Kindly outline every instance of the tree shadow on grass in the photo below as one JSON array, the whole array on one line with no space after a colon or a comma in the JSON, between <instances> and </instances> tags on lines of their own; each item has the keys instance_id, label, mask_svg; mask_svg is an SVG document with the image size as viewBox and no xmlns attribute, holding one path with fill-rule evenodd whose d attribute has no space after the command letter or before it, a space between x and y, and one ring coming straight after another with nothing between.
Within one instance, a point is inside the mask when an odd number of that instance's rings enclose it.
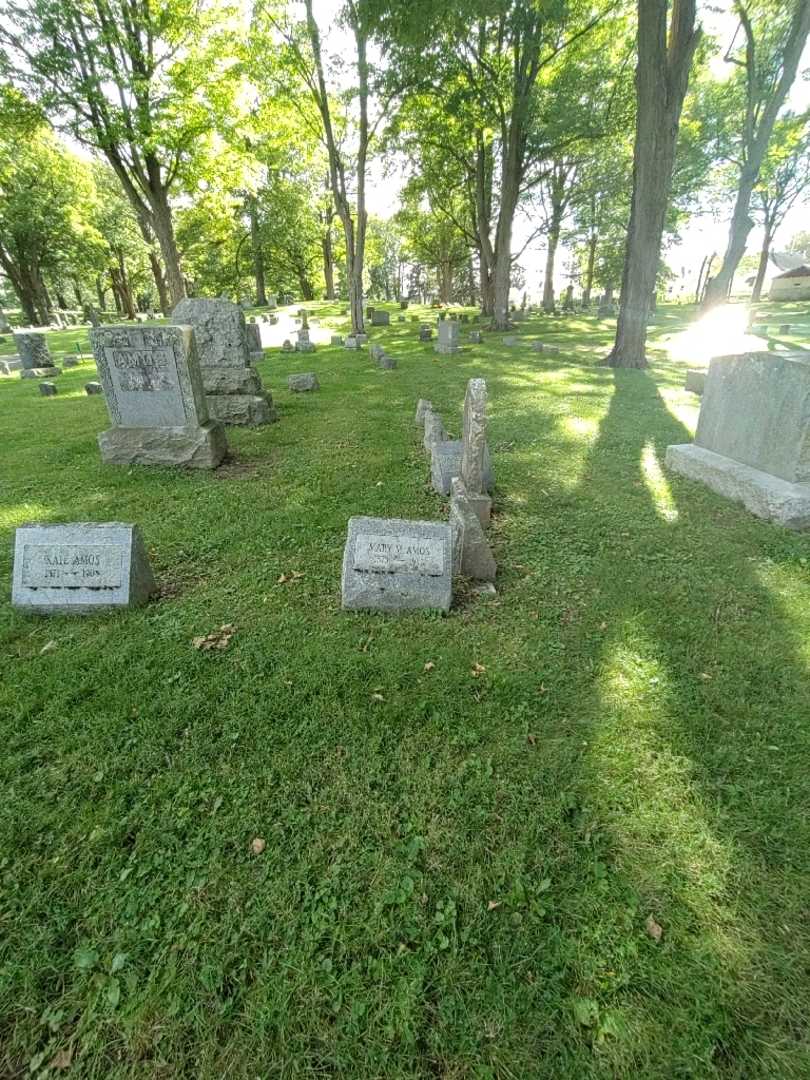
<instances>
[{"instance_id":1,"label":"tree shadow on grass","mask_svg":"<svg viewBox=\"0 0 810 1080\"><path fill-rule=\"evenodd\" d=\"M617 371L613 395L575 492L566 496L571 528L588 531L592 546L586 579L595 585L563 631L569 658L583 656L584 673L570 698L584 735L581 797L597 829L609 835L610 870L628 881L642 919L648 912L666 929L655 956L641 950L625 986L612 995L591 991L622 1032L646 1030L645 1040L665 1039L667 1049L645 1050L648 1057L710 1076L799 1075L810 1061L804 1019L810 1006L804 896L810 859L810 785L806 771L810 687L799 628L766 581L773 559L789 551L795 571L806 541L751 518L744 510L662 470L666 445L691 441L689 432L669 414L652 379L644 373ZM659 1012L680 1023L669 1031L656 1019Z\"/></svg>"}]
</instances>

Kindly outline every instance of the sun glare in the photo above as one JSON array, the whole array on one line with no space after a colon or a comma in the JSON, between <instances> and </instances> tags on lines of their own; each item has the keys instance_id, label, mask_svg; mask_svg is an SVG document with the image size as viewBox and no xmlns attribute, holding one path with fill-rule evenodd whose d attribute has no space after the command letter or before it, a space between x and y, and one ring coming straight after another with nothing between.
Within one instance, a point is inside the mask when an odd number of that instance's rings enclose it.
<instances>
[{"instance_id":1,"label":"sun glare","mask_svg":"<svg viewBox=\"0 0 810 1080\"><path fill-rule=\"evenodd\" d=\"M722 305L710 311L682 332L673 336L665 346L673 359L685 362L692 366L705 367L713 357L765 348L766 339L749 331L749 309L746 304Z\"/></svg>"}]
</instances>

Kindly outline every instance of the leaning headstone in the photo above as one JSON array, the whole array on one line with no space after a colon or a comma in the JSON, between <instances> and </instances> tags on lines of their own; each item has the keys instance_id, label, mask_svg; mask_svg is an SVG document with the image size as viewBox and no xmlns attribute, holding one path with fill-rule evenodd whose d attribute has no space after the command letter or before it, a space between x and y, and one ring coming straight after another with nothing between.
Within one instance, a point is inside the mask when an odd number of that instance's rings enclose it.
<instances>
[{"instance_id":1,"label":"leaning headstone","mask_svg":"<svg viewBox=\"0 0 810 1080\"><path fill-rule=\"evenodd\" d=\"M250 365L251 357L250 333L259 335L259 326L246 324L244 314L239 306L226 299L188 298L181 301L174 309L171 320L173 325L188 325L193 328L196 349L209 416L213 420L227 424L257 426L276 420L271 398L264 390L260 376Z\"/></svg>"},{"instance_id":2,"label":"leaning headstone","mask_svg":"<svg viewBox=\"0 0 810 1080\"><path fill-rule=\"evenodd\" d=\"M447 440L447 433L444 427L441 416L436 412L431 409L427 409L424 415L424 430L423 447L429 453L431 453L434 445Z\"/></svg>"},{"instance_id":3,"label":"leaning headstone","mask_svg":"<svg viewBox=\"0 0 810 1080\"><path fill-rule=\"evenodd\" d=\"M685 389L698 395L702 395L705 389L706 371L695 369L687 369L685 384Z\"/></svg>"},{"instance_id":4,"label":"leaning headstone","mask_svg":"<svg viewBox=\"0 0 810 1080\"><path fill-rule=\"evenodd\" d=\"M39 384L39 391L41 396L53 396L57 395L57 386L53 383L48 381L44 381Z\"/></svg>"},{"instance_id":5,"label":"leaning headstone","mask_svg":"<svg viewBox=\"0 0 810 1080\"><path fill-rule=\"evenodd\" d=\"M371 319L372 326L390 326L390 313L384 310L374 310Z\"/></svg>"},{"instance_id":6,"label":"leaning headstone","mask_svg":"<svg viewBox=\"0 0 810 1080\"><path fill-rule=\"evenodd\" d=\"M460 477L454 477L451 482L450 523L454 530L454 563L456 572L475 580L494 581L496 574L496 563L484 534L483 528L477 512L468 496L465 484Z\"/></svg>"},{"instance_id":7,"label":"leaning headstone","mask_svg":"<svg viewBox=\"0 0 810 1080\"><path fill-rule=\"evenodd\" d=\"M423 342L432 340L432 327L425 325L421 325L419 332L419 340Z\"/></svg>"},{"instance_id":8,"label":"leaning headstone","mask_svg":"<svg viewBox=\"0 0 810 1080\"><path fill-rule=\"evenodd\" d=\"M444 319L438 323L438 336L435 348L436 352L447 355L457 352L459 348L459 321L450 319Z\"/></svg>"},{"instance_id":9,"label":"leaning headstone","mask_svg":"<svg viewBox=\"0 0 810 1080\"><path fill-rule=\"evenodd\" d=\"M60 525L25 524L16 530L12 593L12 604L16 607L44 613L57 612L85 613L104 608L134 606L145 602L157 589L145 548L136 526L122 523L77 523Z\"/></svg>"},{"instance_id":10,"label":"leaning headstone","mask_svg":"<svg viewBox=\"0 0 810 1080\"><path fill-rule=\"evenodd\" d=\"M426 399L419 399L417 405L415 416L415 424L418 425L424 426L426 416L427 412L432 412L432 403Z\"/></svg>"},{"instance_id":11,"label":"leaning headstone","mask_svg":"<svg viewBox=\"0 0 810 1080\"><path fill-rule=\"evenodd\" d=\"M216 468L228 450L223 425L210 419L199 368L193 329L189 326L119 326L94 327L90 332L91 342L113 427L97 436L103 461L112 464L182 465L199 468Z\"/></svg>"},{"instance_id":12,"label":"leaning headstone","mask_svg":"<svg viewBox=\"0 0 810 1080\"><path fill-rule=\"evenodd\" d=\"M342 572L342 605L345 610L379 610L389 612L419 609L448 611L452 602L453 529L448 523L362 517L353 517L349 520Z\"/></svg>"},{"instance_id":13,"label":"leaning headstone","mask_svg":"<svg viewBox=\"0 0 810 1080\"><path fill-rule=\"evenodd\" d=\"M23 371L36 371L37 375L28 377L50 377L59 374L59 370L53 365L53 361L47 345L47 336L44 332L30 331L14 331L14 340L21 362Z\"/></svg>"},{"instance_id":14,"label":"leaning headstone","mask_svg":"<svg viewBox=\"0 0 810 1080\"><path fill-rule=\"evenodd\" d=\"M295 392L301 392L312 391L320 389L316 373L311 372L309 373L299 373L288 376L288 390Z\"/></svg>"},{"instance_id":15,"label":"leaning headstone","mask_svg":"<svg viewBox=\"0 0 810 1080\"><path fill-rule=\"evenodd\" d=\"M385 370L392 370L397 368L397 362L395 358L384 353L382 355L378 356L376 362L378 367Z\"/></svg>"},{"instance_id":16,"label":"leaning headstone","mask_svg":"<svg viewBox=\"0 0 810 1080\"><path fill-rule=\"evenodd\" d=\"M91 381L91 382L86 383L84 388L86 395L90 396L103 393L103 388L100 382Z\"/></svg>"},{"instance_id":17,"label":"leaning headstone","mask_svg":"<svg viewBox=\"0 0 810 1080\"><path fill-rule=\"evenodd\" d=\"M707 374L694 443L668 446L665 463L673 470L705 484L713 491L739 502L756 516L794 528L810 528L810 354L761 352L713 358Z\"/></svg>"}]
</instances>

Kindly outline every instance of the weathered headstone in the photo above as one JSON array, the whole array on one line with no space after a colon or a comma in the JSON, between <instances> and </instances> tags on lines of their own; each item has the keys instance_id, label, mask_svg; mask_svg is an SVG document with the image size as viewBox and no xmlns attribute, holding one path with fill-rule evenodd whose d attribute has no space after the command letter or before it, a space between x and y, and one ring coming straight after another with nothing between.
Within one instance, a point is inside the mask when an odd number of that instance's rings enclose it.
<instances>
[{"instance_id":1,"label":"weathered headstone","mask_svg":"<svg viewBox=\"0 0 810 1080\"><path fill-rule=\"evenodd\" d=\"M369 354L374 361L378 360L382 356L384 355L385 351L381 344L372 342L369 346Z\"/></svg>"},{"instance_id":2,"label":"weathered headstone","mask_svg":"<svg viewBox=\"0 0 810 1080\"><path fill-rule=\"evenodd\" d=\"M193 329L197 355L210 419L227 424L257 426L276 420L271 398L264 390L259 374L250 366L251 356L248 325L239 306L226 299L188 298L181 301L174 309L171 320L173 325L190 325ZM250 333L259 334L259 327L250 323Z\"/></svg>"},{"instance_id":3,"label":"weathered headstone","mask_svg":"<svg viewBox=\"0 0 810 1080\"><path fill-rule=\"evenodd\" d=\"M704 391L706 378L706 372L698 369L687 369L685 384L685 389L698 395L702 395Z\"/></svg>"},{"instance_id":4,"label":"weathered headstone","mask_svg":"<svg viewBox=\"0 0 810 1080\"><path fill-rule=\"evenodd\" d=\"M246 327L248 348L248 357L250 364L254 364L262 360L264 355L261 338L261 328L259 324L255 322L249 322Z\"/></svg>"},{"instance_id":5,"label":"weathered headstone","mask_svg":"<svg viewBox=\"0 0 810 1080\"><path fill-rule=\"evenodd\" d=\"M451 482L450 524L454 530L454 562L456 572L476 580L494 581L496 574L496 563L486 539L477 511L469 497L463 480L459 477L454 477Z\"/></svg>"},{"instance_id":6,"label":"weathered headstone","mask_svg":"<svg viewBox=\"0 0 810 1080\"><path fill-rule=\"evenodd\" d=\"M401 314L397 316L397 322L400 323L405 323L407 318L403 315Z\"/></svg>"},{"instance_id":7,"label":"weathered headstone","mask_svg":"<svg viewBox=\"0 0 810 1080\"><path fill-rule=\"evenodd\" d=\"M94 327L90 332L91 343L113 426L98 436L103 462L114 464L184 465L201 468L216 468L228 450L223 425L210 419L199 368L193 329L189 326L119 326Z\"/></svg>"},{"instance_id":8,"label":"weathered headstone","mask_svg":"<svg viewBox=\"0 0 810 1080\"><path fill-rule=\"evenodd\" d=\"M330 342L331 346L342 346L344 343L344 339L342 335L331 335Z\"/></svg>"},{"instance_id":9,"label":"weathered headstone","mask_svg":"<svg viewBox=\"0 0 810 1080\"><path fill-rule=\"evenodd\" d=\"M520 342L520 338L516 336L509 335L502 338L502 343L504 346L511 347L517 346Z\"/></svg>"},{"instance_id":10,"label":"weathered headstone","mask_svg":"<svg viewBox=\"0 0 810 1080\"><path fill-rule=\"evenodd\" d=\"M444 427L441 416L436 412L431 409L425 411L424 420L424 435L423 444L424 448L428 453L432 453L433 445L447 440L447 433Z\"/></svg>"},{"instance_id":11,"label":"weathered headstone","mask_svg":"<svg viewBox=\"0 0 810 1080\"><path fill-rule=\"evenodd\" d=\"M288 387L290 391L297 392L313 391L320 389L316 373L311 372L309 373L299 373L288 376Z\"/></svg>"},{"instance_id":12,"label":"weathered headstone","mask_svg":"<svg viewBox=\"0 0 810 1080\"><path fill-rule=\"evenodd\" d=\"M444 319L438 323L438 335L435 347L436 352L443 354L452 354L458 351L459 347L459 322L451 319Z\"/></svg>"},{"instance_id":13,"label":"weathered headstone","mask_svg":"<svg viewBox=\"0 0 810 1080\"><path fill-rule=\"evenodd\" d=\"M311 342L308 324L306 323L297 331L297 341L295 347L295 351L303 353L315 352L315 345Z\"/></svg>"},{"instance_id":14,"label":"weathered headstone","mask_svg":"<svg viewBox=\"0 0 810 1080\"><path fill-rule=\"evenodd\" d=\"M277 306L277 299L276 295L271 295L267 297L267 305L268 310L275 310Z\"/></svg>"},{"instance_id":15,"label":"weathered headstone","mask_svg":"<svg viewBox=\"0 0 810 1080\"><path fill-rule=\"evenodd\" d=\"M432 412L432 403L426 399L419 399L417 405L415 416L415 424L420 425L424 427L426 412Z\"/></svg>"},{"instance_id":16,"label":"weathered headstone","mask_svg":"<svg viewBox=\"0 0 810 1080\"><path fill-rule=\"evenodd\" d=\"M358 333L356 336L356 340L358 347L365 346L368 342L369 339L367 334L363 333Z\"/></svg>"},{"instance_id":17,"label":"weathered headstone","mask_svg":"<svg viewBox=\"0 0 810 1080\"><path fill-rule=\"evenodd\" d=\"M397 365L396 358L384 353L376 358L376 362L378 367L385 370L391 370L396 369Z\"/></svg>"},{"instance_id":18,"label":"weathered headstone","mask_svg":"<svg viewBox=\"0 0 810 1080\"><path fill-rule=\"evenodd\" d=\"M483 340L483 336L482 331L478 330L474 330L469 332L469 339L470 343L475 344L481 344Z\"/></svg>"},{"instance_id":19,"label":"weathered headstone","mask_svg":"<svg viewBox=\"0 0 810 1080\"><path fill-rule=\"evenodd\" d=\"M706 484L710 489L744 504L754 515L794 528L810 528L810 353L756 353L713 358L708 369L694 443L668 446L665 464L675 471Z\"/></svg>"},{"instance_id":20,"label":"weathered headstone","mask_svg":"<svg viewBox=\"0 0 810 1080\"><path fill-rule=\"evenodd\" d=\"M357 335L350 334L345 338L344 348L351 351L357 351L360 347L358 341Z\"/></svg>"},{"instance_id":21,"label":"weathered headstone","mask_svg":"<svg viewBox=\"0 0 810 1080\"><path fill-rule=\"evenodd\" d=\"M390 315L388 311L382 310L374 310L371 319L372 326L390 326Z\"/></svg>"},{"instance_id":22,"label":"weathered headstone","mask_svg":"<svg viewBox=\"0 0 810 1080\"><path fill-rule=\"evenodd\" d=\"M445 440L434 440L430 448L431 456L431 483L433 488L437 493L446 495L450 493L451 481L453 477L460 475L462 454L462 440Z\"/></svg>"},{"instance_id":23,"label":"weathered headstone","mask_svg":"<svg viewBox=\"0 0 810 1080\"><path fill-rule=\"evenodd\" d=\"M780 334L791 334L791 324L787 323L785 324L780 324L779 329Z\"/></svg>"},{"instance_id":24,"label":"weathered headstone","mask_svg":"<svg viewBox=\"0 0 810 1080\"><path fill-rule=\"evenodd\" d=\"M486 526L490 521L491 501L488 494L493 484L486 433L487 425L487 389L485 379L473 378L468 381L464 400L461 468L460 475L465 485L465 492L482 525Z\"/></svg>"},{"instance_id":25,"label":"weathered headstone","mask_svg":"<svg viewBox=\"0 0 810 1080\"><path fill-rule=\"evenodd\" d=\"M61 363L63 368L73 368L79 366L81 362L81 358L68 355L61 357Z\"/></svg>"},{"instance_id":26,"label":"weathered headstone","mask_svg":"<svg viewBox=\"0 0 810 1080\"><path fill-rule=\"evenodd\" d=\"M59 369L54 366L47 342L47 335L43 332L17 330L13 334L16 347L20 358L23 371L36 372L36 375L29 375L23 377L52 377L59 374Z\"/></svg>"},{"instance_id":27,"label":"weathered headstone","mask_svg":"<svg viewBox=\"0 0 810 1080\"><path fill-rule=\"evenodd\" d=\"M427 341L431 341L432 337L432 327L425 325L421 325L419 331L419 340L423 342Z\"/></svg>"},{"instance_id":28,"label":"weathered headstone","mask_svg":"<svg viewBox=\"0 0 810 1080\"><path fill-rule=\"evenodd\" d=\"M448 611L452 600L453 532L449 523L363 517L353 517L349 520L342 572L342 607L347 610L379 610L389 612L419 609Z\"/></svg>"},{"instance_id":29,"label":"weathered headstone","mask_svg":"<svg viewBox=\"0 0 810 1080\"><path fill-rule=\"evenodd\" d=\"M400 300L399 303L400 309L404 311L408 308L409 302L408 300Z\"/></svg>"},{"instance_id":30,"label":"weathered headstone","mask_svg":"<svg viewBox=\"0 0 810 1080\"><path fill-rule=\"evenodd\" d=\"M39 391L41 396L57 396L57 386L53 383L48 381L44 381L39 384Z\"/></svg>"},{"instance_id":31,"label":"weathered headstone","mask_svg":"<svg viewBox=\"0 0 810 1080\"><path fill-rule=\"evenodd\" d=\"M545 348L544 343L540 341L532 341L529 347L530 347L531 351L538 352L544 352Z\"/></svg>"},{"instance_id":32,"label":"weathered headstone","mask_svg":"<svg viewBox=\"0 0 810 1080\"><path fill-rule=\"evenodd\" d=\"M85 393L89 396L103 393L103 388L100 382L92 381L85 384Z\"/></svg>"},{"instance_id":33,"label":"weathered headstone","mask_svg":"<svg viewBox=\"0 0 810 1080\"><path fill-rule=\"evenodd\" d=\"M289 339L285 339L282 345L282 351L286 352L290 352L295 351L294 347Z\"/></svg>"},{"instance_id":34,"label":"weathered headstone","mask_svg":"<svg viewBox=\"0 0 810 1080\"><path fill-rule=\"evenodd\" d=\"M57 612L85 613L102 608L134 606L145 602L157 588L137 526L120 523L76 523L60 525L29 524L19 527L16 531L12 594L12 605L44 613Z\"/></svg>"}]
</instances>

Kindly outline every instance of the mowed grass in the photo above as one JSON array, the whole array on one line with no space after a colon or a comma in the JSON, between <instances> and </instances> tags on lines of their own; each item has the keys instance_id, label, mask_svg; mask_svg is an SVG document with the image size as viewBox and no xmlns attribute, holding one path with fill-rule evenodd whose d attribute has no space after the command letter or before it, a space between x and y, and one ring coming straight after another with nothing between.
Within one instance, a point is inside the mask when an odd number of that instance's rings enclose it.
<instances>
[{"instance_id":1,"label":"mowed grass","mask_svg":"<svg viewBox=\"0 0 810 1080\"><path fill-rule=\"evenodd\" d=\"M690 440L699 405L662 349L649 373L599 368L613 325L587 317L531 320L516 333L561 345L561 355L542 357L493 334L454 357L437 357L392 305L392 327L371 332L400 360L396 371L378 371L367 355L329 347L304 357L269 351L260 368L282 416L278 425L229 432L234 462L213 474L101 465L95 438L108 424L103 398L83 396L92 363L62 374L56 399L39 398L36 382L0 380L0 738L0 1075L119 1077L725 1078L810 1077L810 885L810 539L767 524L662 467L666 445ZM348 516L357 514L438 519L447 509L433 492L413 415L417 397L429 397L457 435L466 379L485 376L491 399L490 443L497 486L491 538L500 567L496 600L477 600L461 582L450 616L341 613L340 566ZM9 602L14 527L24 521L137 521L162 588L162 598L135 612L43 618L12 611ZM190 642L228 622L239 628L226 651L201 653ZM685 326L685 309L664 309L652 333L659 343ZM288 394L286 375L317 370L320 394ZM310 305L338 327L337 306ZM664 932L657 943L646 927L650 915Z\"/></svg>"}]
</instances>

